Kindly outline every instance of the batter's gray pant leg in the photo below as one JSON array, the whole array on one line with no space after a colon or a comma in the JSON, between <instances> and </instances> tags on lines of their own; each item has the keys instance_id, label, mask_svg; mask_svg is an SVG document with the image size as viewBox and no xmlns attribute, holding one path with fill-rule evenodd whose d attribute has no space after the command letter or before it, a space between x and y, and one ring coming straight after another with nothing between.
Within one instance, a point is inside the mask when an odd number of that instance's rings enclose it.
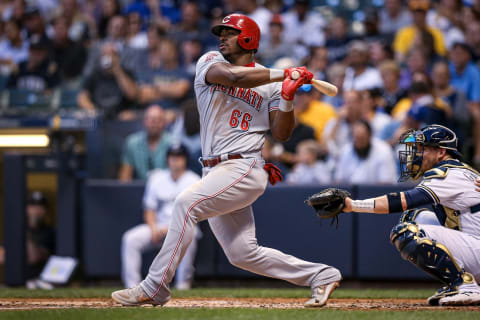
<instances>
[{"instance_id":1,"label":"batter's gray pant leg","mask_svg":"<svg viewBox=\"0 0 480 320\"><path fill-rule=\"evenodd\" d=\"M167 235L163 245L150 267L148 277L140 284L145 292L158 303L163 304L169 300L170 296L169 284L175 275L175 271L178 266L194 236L196 223L209 218L235 211L250 205L265 191L267 176L260 161L253 159L239 159L225 162L218 165L199 181L180 194L175 200L172 217Z\"/></svg>"},{"instance_id":2,"label":"batter's gray pant leg","mask_svg":"<svg viewBox=\"0 0 480 320\"><path fill-rule=\"evenodd\" d=\"M253 211L250 206L226 215L214 217L208 220L211 228L229 260L233 265L251 272L273 278L281 279L300 286L309 286L314 287L342 279L339 270L327 265L318 263L314 263L302 260L290 255L285 254L278 250L260 246L258 245L255 233L255 225Z\"/></svg>"}]
</instances>

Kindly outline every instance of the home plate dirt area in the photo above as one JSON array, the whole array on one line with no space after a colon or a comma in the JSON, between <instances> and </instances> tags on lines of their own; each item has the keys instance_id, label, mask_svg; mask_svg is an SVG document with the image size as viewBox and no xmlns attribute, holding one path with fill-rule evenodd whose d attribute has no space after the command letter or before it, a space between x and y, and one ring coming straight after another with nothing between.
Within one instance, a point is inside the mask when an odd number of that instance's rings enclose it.
<instances>
[{"instance_id":1,"label":"home plate dirt area","mask_svg":"<svg viewBox=\"0 0 480 320\"><path fill-rule=\"evenodd\" d=\"M289 298L223 298L174 298L163 308L253 308L276 309L304 309L303 304L307 299ZM434 307L427 305L425 299L330 299L328 303L324 308L329 309L352 310L380 310L401 311L424 310L443 310L480 311L480 306L460 307ZM108 298L2 298L0 301L0 310L22 310L45 309L82 308L121 308L121 306ZM147 308L151 308L151 306L143 306Z\"/></svg>"}]
</instances>

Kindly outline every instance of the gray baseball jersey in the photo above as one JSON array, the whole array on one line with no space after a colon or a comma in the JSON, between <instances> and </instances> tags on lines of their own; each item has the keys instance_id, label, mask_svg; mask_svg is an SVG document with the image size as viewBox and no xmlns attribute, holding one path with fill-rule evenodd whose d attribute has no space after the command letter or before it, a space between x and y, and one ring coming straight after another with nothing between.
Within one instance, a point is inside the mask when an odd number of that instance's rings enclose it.
<instances>
[{"instance_id":1,"label":"gray baseball jersey","mask_svg":"<svg viewBox=\"0 0 480 320\"><path fill-rule=\"evenodd\" d=\"M210 51L202 56L197 63L195 81L194 85L200 117L202 153L204 157L218 156L226 153L233 154L237 153L259 155L263 145L266 131L270 129L269 120L269 111L278 110L281 95L281 82L268 84L249 89L234 87L228 87L217 84L210 84L206 82L206 75L210 67L217 63L230 63L217 51ZM254 68L265 68L259 64L255 64Z\"/></svg>"}]
</instances>

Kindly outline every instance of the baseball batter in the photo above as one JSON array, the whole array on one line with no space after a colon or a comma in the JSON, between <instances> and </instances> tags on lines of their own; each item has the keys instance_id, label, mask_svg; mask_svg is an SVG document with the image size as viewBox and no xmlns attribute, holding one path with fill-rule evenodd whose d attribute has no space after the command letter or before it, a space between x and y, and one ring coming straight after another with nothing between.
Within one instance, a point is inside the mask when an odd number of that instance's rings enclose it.
<instances>
[{"instance_id":1,"label":"baseball batter","mask_svg":"<svg viewBox=\"0 0 480 320\"><path fill-rule=\"evenodd\" d=\"M341 279L341 274L337 269L323 264L304 261L276 250L259 246L256 237L252 204L265 190L268 179L275 183L276 170L270 166L268 174L261 153L267 129L277 140L285 140L289 138L294 127L293 100L296 90L305 83L310 83L313 75L304 68L293 68L285 70L268 69L254 62L254 54L258 48L260 36L259 28L253 20L241 14L232 14L225 17L222 23L213 27L212 32L220 38L219 51L208 52L199 59L196 69L195 88L201 124L203 178L178 196L175 202L173 216L163 247L153 262L146 279L137 287L112 293L112 299L124 305L146 304L163 305L170 299L169 284L194 235L195 224L207 218L211 228L229 260L233 265L255 273L274 278L282 279L301 286L311 286L313 298L306 302L307 307L322 307Z\"/></svg>"},{"instance_id":2,"label":"baseball batter","mask_svg":"<svg viewBox=\"0 0 480 320\"><path fill-rule=\"evenodd\" d=\"M360 200L345 199L344 211L384 213L404 211L399 224L392 229L390 239L404 258L447 285L428 298L428 303L432 305L471 305L480 304L480 241L480 203L479 188L475 189L475 180L479 187L479 173L459 160L462 156L457 150L457 139L454 131L439 125L430 125L418 131L409 130L401 137L401 143L405 145L405 150L400 152L401 180L424 177L415 188L405 192L393 193L372 199ZM415 209L427 205L433 205L434 212L423 208Z\"/></svg>"}]
</instances>

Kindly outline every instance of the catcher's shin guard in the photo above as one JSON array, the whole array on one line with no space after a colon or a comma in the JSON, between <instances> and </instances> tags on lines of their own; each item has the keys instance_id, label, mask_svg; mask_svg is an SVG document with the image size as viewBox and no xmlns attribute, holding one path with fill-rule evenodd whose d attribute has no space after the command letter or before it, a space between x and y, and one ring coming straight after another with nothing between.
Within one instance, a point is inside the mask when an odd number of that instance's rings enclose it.
<instances>
[{"instance_id":1,"label":"catcher's shin guard","mask_svg":"<svg viewBox=\"0 0 480 320\"><path fill-rule=\"evenodd\" d=\"M464 283L473 283L473 276L460 268L447 248L443 245L425 237L424 231L419 228L416 222L402 222L395 226L390 233L390 240L400 252L402 258L411 262L423 270L452 288L454 288Z\"/></svg>"}]
</instances>

